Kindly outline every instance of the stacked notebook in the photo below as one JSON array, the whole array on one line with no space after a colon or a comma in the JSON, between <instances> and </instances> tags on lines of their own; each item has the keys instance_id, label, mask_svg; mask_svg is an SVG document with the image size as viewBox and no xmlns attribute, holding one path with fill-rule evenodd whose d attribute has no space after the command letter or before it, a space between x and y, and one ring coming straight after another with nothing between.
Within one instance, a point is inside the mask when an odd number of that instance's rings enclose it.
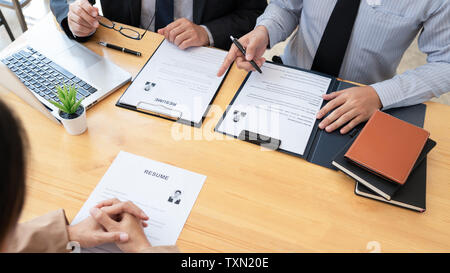
<instances>
[{"instance_id":1,"label":"stacked notebook","mask_svg":"<svg viewBox=\"0 0 450 273\"><path fill-rule=\"evenodd\" d=\"M430 133L421 128L382 112L378 110L371 118L357 137L348 143L341 152L336 155L333 165L357 181L355 191L357 195L381 201L406 208L421 212L425 211L426 203L426 156L437 144L429 138Z\"/></svg>"}]
</instances>

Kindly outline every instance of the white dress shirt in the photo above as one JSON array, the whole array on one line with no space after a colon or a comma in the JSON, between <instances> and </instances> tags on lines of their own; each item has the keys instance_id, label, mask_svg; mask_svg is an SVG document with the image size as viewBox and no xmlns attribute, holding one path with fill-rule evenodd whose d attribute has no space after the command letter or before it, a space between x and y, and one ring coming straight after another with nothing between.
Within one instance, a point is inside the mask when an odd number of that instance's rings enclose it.
<instances>
[{"instance_id":1,"label":"white dress shirt","mask_svg":"<svg viewBox=\"0 0 450 273\"><path fill-rule=\"evenodd\" d=\"M384 109L417 104L450 91L450 0L362 0L347 51L341 68L339 77L348 80L370 85L376 90L381 100ZM285 64L310 69L319 44L337 0L272 0L263 15L258 18L257 25L263 25L268 29L270 38L270 47L284 40L296 31L286 48L282 58ZM396 76L396 70L403 54L419 33L419 49L428 55L427 64Z\"/></svg>"},{"instance_id":2,"label":"white dress shirt","mask_svg":"<svg viewBox=\"0 0 450 273\"><path fill-rule=\"evenodd\" d=\"M149 30L151 31L155 31L155 20L154 16L156 7L156 0L142 0L141 13L141 28L146 29L150 23L153 17ZM185 18L193 22L193 0L174 0L174 21L181 18ZM208 35L210 43L210 47L214 45L214 41L211 33L207 27L203 25L201 25L206 31Z\"/></svg>"}]
</instances>

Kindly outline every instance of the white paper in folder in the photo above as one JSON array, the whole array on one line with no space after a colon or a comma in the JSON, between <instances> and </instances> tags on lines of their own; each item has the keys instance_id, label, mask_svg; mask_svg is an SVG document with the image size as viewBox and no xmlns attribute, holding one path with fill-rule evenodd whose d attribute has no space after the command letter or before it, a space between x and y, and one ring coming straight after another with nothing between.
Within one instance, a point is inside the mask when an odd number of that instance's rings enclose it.
<instances>
[{"instance_id":1,"label":"white paper in folder","mask_svg":"<svg viewBox=\"0 0 450 273\"><path fill-rule=\"evenodd\" d=\"M323 102L322 95L326 94L332 81L331 78L289 67L266 62L261 68L263 73L251 73L234 102L230 107L225 117L217 127L217 131L236 137L244 130L281 140L280 148L303 156L316 121L316 116Z\"/></svg>"},{"instance_id":2,"label":"white paper in folder","mask_svg":"<svg viewBox=\"0 0 450 273\"><path fill-rule=\"evenodd\" d=\"M131 201L141 208L149 216L148 227L143 229L152 246L175 245L206 178L206 176L125 152L120 152L104 176L83 206L71 224L76 224L90 216L90 209L101 201L113 198L117 198L122 201ZM121 252L114 244L106 244L101 246L82 250L82 252Z\"/></svg>"},{"instance_id":3,"label":"white paper in folder","mask_svg":"<svg viewBox=\"0 0 450 273\"><path fill-rule=\"evenodd\" d=\"M227 53L228 52L217 49L205 47L195 47L183 50L164 40L160 46L141 71L119 101L120 104L127 105L142 111L161 115L176 120L180 119L198 124L200 124L224 77L217 77L216 74L220 67Z\"/></svg>"}]
</instances>

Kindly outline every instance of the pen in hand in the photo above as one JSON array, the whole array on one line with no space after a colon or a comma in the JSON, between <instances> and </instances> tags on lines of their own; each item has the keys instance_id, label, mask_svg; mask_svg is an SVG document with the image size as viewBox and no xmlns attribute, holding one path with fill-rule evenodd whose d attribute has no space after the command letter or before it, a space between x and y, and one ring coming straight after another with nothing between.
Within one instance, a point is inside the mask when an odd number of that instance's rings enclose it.
<instances>
[{"instance_id":1,"label":"pen in hand","mask_svg":"<svg viewBox=\"0 0 450 273\"><path fill-rule=\"evenodd\" d=\"M242 45L237 39L232 36L230 36L230 38L236 46L241 52L245 57L246 55L246 51ZM256 63L252 60L250 61L249 61L256 70L260 73L262 73L262 71Z\"/></svg>"},{"instance_id":2,"label":"pen in hand","mask_svg":"<svg viewBox=\"0 0 450 273\"><path fill-rule=\"evenodd\" d=\"M103 46L109 48L120 51L137 56L141 56L141 53L130 49L125 48L111 44L104 42L98 42L98 44Z\"/></svg>"}]
</instances>

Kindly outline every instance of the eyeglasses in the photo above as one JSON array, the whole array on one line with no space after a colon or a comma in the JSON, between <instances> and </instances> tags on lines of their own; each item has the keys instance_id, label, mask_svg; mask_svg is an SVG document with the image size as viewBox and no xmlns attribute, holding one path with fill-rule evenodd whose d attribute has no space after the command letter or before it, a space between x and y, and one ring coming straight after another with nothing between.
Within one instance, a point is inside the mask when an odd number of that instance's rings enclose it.
<instances>
[{"instance_id":1,"label":"eyeglasses","mask_svg":"<svg viewBox=\"0 0 450 273\"><path fill-rule=\"evenodd\" d=\"M144 36L150 27L155 17L156 12L155 12L148 26L143 34L141 34L138 32L130 28L119 26L118 26L113 22L105 17L101 16L97 17L99 24L107 28L112 29L119 32L119 33L128 38L136 40L142 40Z\"/></svg>"}]
</instances>

